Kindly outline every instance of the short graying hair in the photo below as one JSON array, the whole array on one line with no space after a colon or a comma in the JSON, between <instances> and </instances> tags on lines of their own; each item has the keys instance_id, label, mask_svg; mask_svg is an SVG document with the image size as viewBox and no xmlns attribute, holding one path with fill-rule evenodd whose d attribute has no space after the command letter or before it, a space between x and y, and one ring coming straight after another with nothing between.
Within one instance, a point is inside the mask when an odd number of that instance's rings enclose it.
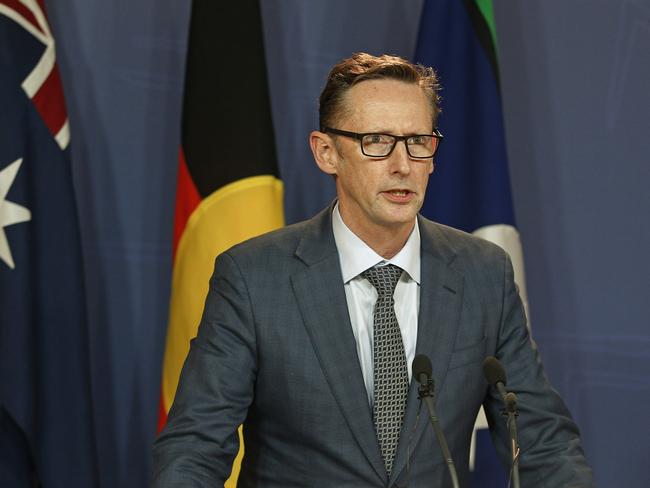
<instances>
[{"instance_id":1,"label":"short graying hair","mask_svg":"<svg viewBox=\"0 0 650 488\"><path fill-rule=\"evenodd\" d=\"M321 130L326 127L334 127L346 111L343 102L344 95L351 87L360 82L369 80L386 79L402 81L417 84L423 91L430 103L432 114L433 127L436 127L437 118L440 112L440 86L437 75L432 68L410 62L400 57L389 55L375 56L365 53L357 53L341 61L333 67L328 76L326 84L320 96L319 105L319 122Z\"/></svg>"}]
</instances>

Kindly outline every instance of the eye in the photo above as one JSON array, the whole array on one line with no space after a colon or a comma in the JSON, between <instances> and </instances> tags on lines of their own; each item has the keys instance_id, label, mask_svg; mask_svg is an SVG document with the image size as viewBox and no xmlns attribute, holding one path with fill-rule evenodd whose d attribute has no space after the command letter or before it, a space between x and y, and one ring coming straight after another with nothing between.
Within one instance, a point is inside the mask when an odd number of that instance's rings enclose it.
<instances>
[{"instance_id":1,"label":"eye","mask_svg":"<svg viewBox=\"0 0 650 488\"><path fill-rule=\"evenodd\" d=\"M408 143L412 145L428 145L430 142L430 136L417 135L413 136L408 139Z\"/></svg>"},{"instance_id":2,"label":"eye","mask_svg":"<svg viewBox=\"0 0 650 488\"><path fill-rule=\"evenodd\" d=\"M374 133L364 135L362 142L362 150L364 155L372 157L383 157L389 154L394 146L395 140L394 136L387 134Z\"/></svg>"},{"instance_id":3,"label":"eye","mask_svg":"<svg viewBox=\"0 0 650 488\"><path fill-rule=\"evenodd\" d=\"M392 139L390 136L382 134L370 134L365 136L364 142L367 144L392 144Z\"/></svg>"}]
</instances>

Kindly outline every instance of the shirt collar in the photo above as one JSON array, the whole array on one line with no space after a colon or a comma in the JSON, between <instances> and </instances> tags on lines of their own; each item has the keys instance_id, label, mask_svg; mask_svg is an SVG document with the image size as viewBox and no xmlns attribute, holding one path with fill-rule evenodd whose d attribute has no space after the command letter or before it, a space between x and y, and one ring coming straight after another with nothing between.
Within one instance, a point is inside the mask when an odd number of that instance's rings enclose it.
<instances>
[{"instance_id":1,"label":"shirt collar","mask_svg":"<svg viewBox=\"0 0 650 488\"><path fill-rule=\"evenodd\" d=\"M412 232L401 250L388 261L379 255L347 227L340 215L338 201L332 213L332 225L334 237L339 257L344 284L348 282L371 267L378 265L393 264L406 271L412 280L420 284L420 233L417 218Z\"/></svg>"}]
</instances>

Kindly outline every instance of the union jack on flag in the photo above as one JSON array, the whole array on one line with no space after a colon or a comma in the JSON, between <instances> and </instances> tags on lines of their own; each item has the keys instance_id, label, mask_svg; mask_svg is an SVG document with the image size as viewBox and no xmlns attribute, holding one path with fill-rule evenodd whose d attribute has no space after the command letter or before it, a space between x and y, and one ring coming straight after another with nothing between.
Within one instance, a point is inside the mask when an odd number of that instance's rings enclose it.
<instances>
[{"instance_id":1,"label":"union jack on flag","mask_svg":"<svg viewBox=\"0 0 650 488\"><path fill-rule=\"evenodd\" d=\"M28 75L22 81L21 86L34 105L61 149L65 149L69 143L70 137L68 120L59 72L56 64L55 43L45 13L43 0L0 0L0 14L11 19L36 38L45 48L40 58Z\"/></svg>"}]
</instances>

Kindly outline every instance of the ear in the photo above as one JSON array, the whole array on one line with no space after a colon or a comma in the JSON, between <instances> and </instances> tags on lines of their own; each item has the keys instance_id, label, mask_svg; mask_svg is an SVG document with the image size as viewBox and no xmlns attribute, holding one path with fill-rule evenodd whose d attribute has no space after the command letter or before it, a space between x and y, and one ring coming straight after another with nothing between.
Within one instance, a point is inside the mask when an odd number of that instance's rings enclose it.
<instances>
[{"instance_id":1,"label":"ear","mask_svg":"<svg viewBox=\"0 0 650 488\"><path fill-rule=\"evenodd\" d=\"M315 161L318 166L324 173L332 175L337 174L337 164L339 156L338 152L331 137L327 134L319 131L311 131L309 138L310 147Z\"/></svg>"},{"instance_id":2,"label":"ear","mask_svg":"<svg viewBox=\"0 0 650 488\"><path fill-rule=\"evenodd\" d=\"M435 168L436 164L435 166L435 161L432 160L431 165L429 170L429 174L432 174L434 172Z\"/></svg>"}]
</instances>

